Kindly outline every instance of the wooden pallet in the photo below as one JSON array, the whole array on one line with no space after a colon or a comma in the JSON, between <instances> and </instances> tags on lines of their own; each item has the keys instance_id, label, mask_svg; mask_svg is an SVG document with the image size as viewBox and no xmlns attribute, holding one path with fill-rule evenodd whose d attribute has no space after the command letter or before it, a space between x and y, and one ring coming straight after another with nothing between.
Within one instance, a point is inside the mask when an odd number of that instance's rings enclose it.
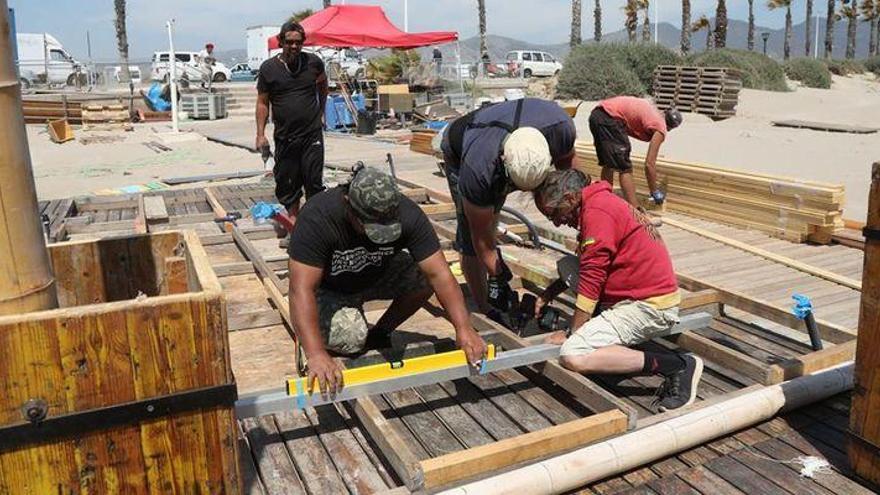
<instances>
[{"instance_id":1,"label":"wooden pallet","mask_svg":"<svg viewBox=\"0 0 880 495\"><path fill-rule=\"evenodd\" d=\"M661 109L673 107L707 115L716 119L727 118L735 114L735 108L738 103L738 92L742 87L739 72L722 68L687 67L677 66L658 66L654 73L653 93L655 97L655 102Z\"/></svg>"}]
</instances>

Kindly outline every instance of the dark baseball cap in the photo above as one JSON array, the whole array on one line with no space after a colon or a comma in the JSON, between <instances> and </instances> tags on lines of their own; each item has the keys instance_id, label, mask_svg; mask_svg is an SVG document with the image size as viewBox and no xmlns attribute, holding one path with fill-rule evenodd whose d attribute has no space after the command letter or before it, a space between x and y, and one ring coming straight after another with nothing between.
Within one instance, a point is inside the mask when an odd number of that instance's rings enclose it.
<instances>
[{"instance_id":1,"label":"dark baseball cap","mask_svg":"<svg viewBox=\"0 0 880 495\"><path fill-rule=\"evenodd\" d=\"M399 220L398 210L400 201L400 193L393 178L377 169L368 167L358 171L353 178L349 186L348 194L349 202L355 214L363 224L367 237L376 244L389 244L399 239L401 232L401 224Z\"/></svg>"}]
</instances>

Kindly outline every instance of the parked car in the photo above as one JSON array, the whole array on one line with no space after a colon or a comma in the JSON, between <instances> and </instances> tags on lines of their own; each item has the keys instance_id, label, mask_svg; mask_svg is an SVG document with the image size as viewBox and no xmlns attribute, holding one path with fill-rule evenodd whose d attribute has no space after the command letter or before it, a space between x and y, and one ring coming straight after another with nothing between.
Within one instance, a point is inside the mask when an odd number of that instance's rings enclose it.
<instances>
[{"instance_id":1,"label":"parked car","mask_svg":"<svg viewBox=\"0 0 880 495\"><path fill-rule=\"evenodd\" d=\"M68 53L57 39L48 33L17 33L16 37L18 58L17 62L19 70L20 81L24 89L35 83L62 84L75 85L77 77L84 78L81 65Z\"/></svg>"},{"instance_id":2,"label":"parked car","mask_svg":"<svg viewBox=\"0 0 880 495\"><path fill-rule=\"evenodd\" d=\"M556 60L554 56L546 52L517 50L513 51L507 53L506 58L508 65L510 71L527 78L534 76L552 76L558 74L562 68L562 64Z\"/></svg>"},{"instance_id":3,"label":"parked car","mask_svg":"<svg viewBox=\"0 0 880 495\"><path fill-rule=\"evenodd\" d=\"M199 52L175 51L176 67L179 78L186 78L192 81L202 81L203 73ZM166 51L155 52L152 59L151 74L151 79L166 82L168 81L170 69L169 60L170 54ZM213 64L213 82L224 82L231 79L231 70L221 62L218 61Z\"/></svg>"},{"instance_id":4,"label":"parked car","mask_svg":"<svg viewBox=\"0 0 880 495\"><path fill-rule=\"evenodd\" d=\"M230 81L252 81L256 79L258 72L257 70L252 69L248 63L239 63L231 68L231 74Z\"/></svg>"},{"instance_id":5,"label":"parked car","mask_svg":"<svg viewBox=\"0 0 880 495\"><path fill-rule=\"evenodd\" d=\"M131 78L131 82L138 84L142 82L140 68L135 65L129 65L129 71ZM121 78L122 66L112 66L113 73L113 77L116 82L121 82Z\"/></svg>"}]
</instances>

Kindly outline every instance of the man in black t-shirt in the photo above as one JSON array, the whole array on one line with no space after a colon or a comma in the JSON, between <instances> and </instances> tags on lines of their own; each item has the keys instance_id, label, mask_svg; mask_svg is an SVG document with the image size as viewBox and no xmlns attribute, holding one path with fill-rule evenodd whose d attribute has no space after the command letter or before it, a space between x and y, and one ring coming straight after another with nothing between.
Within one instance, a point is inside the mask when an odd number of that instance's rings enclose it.
<instances>
[{"instance_id":1,"label":"man in black t-shirt","mask_svg":"<svg viewBox=\"0 0 880 495\"><path fill-rule=\"evenodd\" d=\"M285 22L277 38L284 49L282 53L265 61L260 67L257 83L258 98L256 105L256 149L261 150L269 145L264 129L271 109L274 124L275 158L274 176L276 184L275 194L278 200L286 209L292 221L296 221L304 188L307 200L324 189L323 183L324 147L322 128L322 117L328 91L328 85L323 62L320 58L313 54L301 52L306 35L301 25L295 22Z\"/></svg>"},{"instance_id":2,"label":"man in black t-shirt","mask_svg":"<svg viewBox=\"0 0 880 495\"><path fill-rule=\"evenodd\" d=\"M413 201L400 194L392 178L376 169L362 168L356 172L349 185L337 187L318 194L304 206L289 244L290 311L301 349L308 363L309 384L317 377L322 390L336 391L341 384L341 366L327 353L354 354L369 348L390 348L390 333L417 311L434 292L448 314L456 332L456 343L466 352L469 362L477 364L487 347L472 327L460 288L449 269L435 233L426 215ZM363 314L363 302L390 299L392 303L373 328L369 330Z\"/></svg>"},{"instance_id":3,"label":"man in black t-shirt","mask_svg":"<svg viewBox=\"0 0 880 495\"><path fill-rule=\"evenodd\" d=\"M524 98L500 103L476 110L452 122L444 131L441 143L450 193L456 206L457 226L455 247L461 254L461 266L472 296L482 312L497 320L498 312L507 313L513 304L513 292L509 284L511 275L495 245L495 232L499 213L509 193L514 190L531 191L539 187L552 169L566 169L572 166L575 150L576 129L571 117L555 102L532 98Z\"/></svg>"}]
</instances>

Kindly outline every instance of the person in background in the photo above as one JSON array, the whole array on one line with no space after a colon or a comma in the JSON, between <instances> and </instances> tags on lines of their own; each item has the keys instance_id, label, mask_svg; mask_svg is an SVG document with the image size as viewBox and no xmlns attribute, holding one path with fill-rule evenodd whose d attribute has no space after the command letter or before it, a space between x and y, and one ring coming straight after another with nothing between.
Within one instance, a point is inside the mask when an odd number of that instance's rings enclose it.
<instances>
[{"instance_id":1,"label":"person in background","mask_svg":"<svg viewBox=\"0 0 880 495\"><path fill-rule=\"evenodd\" d=\"M432 55L434 68L436 77L440 77L441 73L442 61L442 54L438 47L434 47Z\"/></svg>"},{"instance_id":2,"label":"person in background","mask_svg":"<svg viewBox=\"0 0 880 495\"><path fill-rule=\"evenodd\" d=\"M213 67L216 63L216 59L214 56L214 44L209 42L205 46L205 47L199 54L201 68L203 77L202 86L210 91L213 80Z\"/></svg>"},{"instance_id":3,"label":"person in background","mask_svg":"<svg viewBox=\"0 0 880 495\"><path fill-rule=\"evenodd\" d=\"M260 151L269 146L265 131L271 108L274 127L275 157L274 177L276 185L275 192L277 198L295 225L303 194L307 200L324 189L323 180L324 154L323 125L323 113L329 89L323 61L316 55L301 51L307 35L299 23L288 21L283 24L278 35L279 43L283 48L281 53L262 62L257 80L256 127L255 147ZM285 237L287 232L280 228L277 232L279 237Z\"/></svg>"},{"instance_id":4,"label":"person in background","mask_svg":"<svg viewBox=\"0 0 880 495\"><path fill-rule=\"evenodd\" d=\"M652 201L660 206L666 199L665 192L660 189L657 178L656 161L661 146L670 130L677 128L682 122L682 115L676 108L670 108L662 112L650 102L640 98L628 96L619 96L600 101L589 116L589 125L598 157L599 164L602 169L601 178L613 186L615 170L619 175L624 198L635 207L639 207L632 175L633 166L630 159L631 145L629 137L648 142L649 146L645 161L645 172Z\"/></svg>"}]
</instances>

